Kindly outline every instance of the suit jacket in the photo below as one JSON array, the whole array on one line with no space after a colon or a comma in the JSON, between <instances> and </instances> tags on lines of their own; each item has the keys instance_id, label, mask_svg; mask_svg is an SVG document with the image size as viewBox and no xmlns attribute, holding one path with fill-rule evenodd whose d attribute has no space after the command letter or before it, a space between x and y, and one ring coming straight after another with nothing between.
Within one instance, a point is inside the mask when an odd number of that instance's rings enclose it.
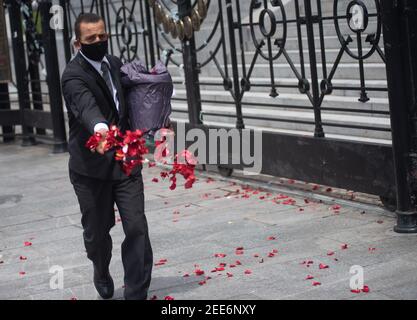
<instances>
[{"instance_id":1,"label":"suit jacket","mask_svg":"<svg viewBox=\"0 0 417 320\"><path fill-rule=\"evenodd\" d=\"M61 81L62 85L62 90L68 114L69 122L69 142L68 147L70 155L69 164L70 169L79 174L104 180L119 180L127 177L122 171L120 165L114 158L114 151L105 152L105 155L101 155L96 152L92 153L85 145L90 136L94 134L94 126L101 121L109 125L117 125L123 132L130 129L129 118L123 90L120 79L120 70L122 63L120 59L114 56L108 55L106 56L110 64L110 69L114 85L118 91L119 103L119 111L117 110L112 94L108 88L104 79L79 52L67 65L63 73Z\"/></svg>"}]
</instances>

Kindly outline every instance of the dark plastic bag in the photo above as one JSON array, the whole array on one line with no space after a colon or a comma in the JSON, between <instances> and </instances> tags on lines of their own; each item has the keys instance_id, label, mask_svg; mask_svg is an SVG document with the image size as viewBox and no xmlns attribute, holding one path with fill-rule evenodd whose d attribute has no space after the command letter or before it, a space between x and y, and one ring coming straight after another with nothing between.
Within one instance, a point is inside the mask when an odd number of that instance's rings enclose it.
<instances>
[{"instance_id":1,"label":"dark plastic bag","mask_svg":"<svg viewBox=\"0 0 417 320\"><path fill-rule=\"evenodd\" d=\"M138 59L133 61L122 66L121 71L121 80L126 92L127 103L131 124L133 130L139 129L151 136L159 129L168 127L170 123L169 118L172 111L171 103L171 99L173 92L173 84L172 79L165 65L160 61L148 72L146 66Z\"/></svg>"}]
</instances>

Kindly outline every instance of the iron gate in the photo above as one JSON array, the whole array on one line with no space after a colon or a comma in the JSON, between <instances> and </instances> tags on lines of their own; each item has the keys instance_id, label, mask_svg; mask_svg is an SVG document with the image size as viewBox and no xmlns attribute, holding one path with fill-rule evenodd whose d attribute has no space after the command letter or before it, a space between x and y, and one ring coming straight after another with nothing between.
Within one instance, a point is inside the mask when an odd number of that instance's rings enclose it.
<instances>
[{"instance_id":1,"label":"iron gate","mask_svg":"<svg viewBox=\"0 0 417 320\"><path fill-rule=\"evenodd\" d=\"M63 107L59 82L59 67L55 35L55 30L50 27L50 15L51 3L47 1L7 1L1 1L1 6L6 9L9 22L9 28L13 54L12 55L14 64L13 81L11 85L3 84L0 88L0 96L2 108L0 112L0 123L3 127L3 141L11 141L18 135L22 137L24 145L32 145L38 142L45 142L53 145L53 153L65 152L67 147ZM21 133L16 134L14 126L21 125Z\"/></svg>"},{"instance_id":2,"label":"iron gate","mask_svg":"<svg viewBox=\"0 0 417 320\"><path fill-rule=\"evenodd\" d=\"M64 8L63 46L67 63L71 59L73 34L72 26L79 13L96 12L104 18L110 37L110 53L119 56L126 62L140 57L150 68L157 59L165 59L173 76L177 94L174 98L174 116L179 121L185 121L187 130L198 128L205 130L213 128L263 129L262 173L379 195L385 200L397 199L398 224L396 230L400 232L417 232L415 208L415 158L415 115L416 45L415 36L417 3L406 0L219 0L116 0L61 0L55 2ZM25 89L19 99L23 109L28 109L24 102L28 100ZM9 11L18 5L26 1L9 1ZM222 165L222 173L241 167ZM50 4L51 1L37 1Z\"/></svg>"}]
</instances>

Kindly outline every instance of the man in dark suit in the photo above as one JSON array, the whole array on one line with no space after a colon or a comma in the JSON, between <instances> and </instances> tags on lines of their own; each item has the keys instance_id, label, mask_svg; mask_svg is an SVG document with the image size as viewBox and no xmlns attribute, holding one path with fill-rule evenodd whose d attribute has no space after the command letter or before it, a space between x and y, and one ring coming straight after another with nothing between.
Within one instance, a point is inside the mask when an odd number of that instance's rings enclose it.
<instances>
[{"instance_id":1,"label":"man in dark suit","mask_svg":"<svg viewBox=\"0 0 417 320\"><path fill-rule=\"evenodd\" d=\"M101 297L107 299L113 297L114 285L109 270L112 247L112 241L109 231L115 224L114 204L116 203L121 217L125 238L122 244L122 260L125 274L124 279L125 288L124 293L125 299L146 299L151 279L153 256L149 238L147 222L144 212L144 197L141 167L134 170L130 176L126 176L114 158L114 151L105 152L105 142L101 141L95 152L90 152L85 145L90 136L97 132L105 136L111 125L116 125L123 131L129 129L128 112L120 80L120 68L122 64L119 58L107 54L108 36L103 19L98 15L87 13L79 16L74 24L76 37L75 46L79 51L66 68L62 76L62 90L68 112L70 132L69 137L69 176L77 197L82 215L83 236L88 258L93 262L94 272L94 284Z\"/></svg>"}]
</instances>

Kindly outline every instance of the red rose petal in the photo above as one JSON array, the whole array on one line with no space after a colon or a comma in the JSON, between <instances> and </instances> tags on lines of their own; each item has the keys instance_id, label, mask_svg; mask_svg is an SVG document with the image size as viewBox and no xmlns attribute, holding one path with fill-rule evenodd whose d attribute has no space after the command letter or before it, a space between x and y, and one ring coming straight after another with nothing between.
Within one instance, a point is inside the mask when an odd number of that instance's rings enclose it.
<instances>
[{"instance_id":1,"label":"red rose petal","mask_svg":"<svg viewBox=\"0 0 417 320\"><path fill-rule=\"evenodd\" d=\"M326 254L329 256L331 256L335 254L335 252L331 251L330 251Z\"/></svg>"},{"instance_id":2,"label":"red rose petal","mask_svg":"<svg viewBox=\"0 0 417 320\"><path fill-rule=\"evenodd\" d=\"M270 241L272 240L276 240L277 239L273 236L271 236L266 239Z\"/></svg>"},{"instance_id":3,"label":"red rose petal","mask_svg":"<svg viewBox=\"0 0 417 320\"><path fill-rule=\"evenodd\" d=\"M227 277L233 277L233 274L228 272L227 273Z\"/></svg>"},{"instance_id":4,"label":"red rose petal","mask_svg":"<svg viewBox=\"0 0 417 320\"><path fill-rule=\"evenodd\" d=\"M23 256L20 256L20 260L24 261L27 260L27 257Z\"/></svg>"},{"instance_id":5,"label":"red rose petal","mask_svg":"<svg viewBox=\"0 0 417 320\"><path fill-rule=\"evenodd\" d=\"M174 300L174 298L170 296L167 296L163 299L166 300Z\"/></svg>"},{"instance_id":6,"label":"red rose petal","mask_svg":"<svg viewBox=\"0 0 417 320\"><path fill-rule=\"evenodd\" d=\"M358 289L352 289L351 292L357 294L359 294L361 291Z\"/></svg>"},{"instance_id":7,"label":"red rose petal","mask_svg":"<svg viewBox=\"0 0 417 320\"><path fill-rule=\"evenodd\" d=\"M344 250L348 248L348 245L347 244L343 244L342 246L341 244L341 249Z\"/></svg>"},{"instance_id":8,"label":"red rose petal","mask_svg":"<svg viewBox=\"0 0 417 320\"><path fill-rule=\"evenodd\" d=\"M316 282L316 281L311 284L314 286L319 286L322 284L320 282Z\"/></svg>"},{"instance_id":9,"label":"red rose petal","mask_svg":"<svg viewBox=\"0 0 417 320\"><path fill-rule=\"evenodd\" d=\"M329 266L325 264L320 263L319 265L319 269L325 269L329 268Z\"/></svg>"},{"instance_id":10,"label":"red rose petal","mask_svg":"<svg viewBox=\"0 0 417 320\"><path fill-rule=\"evenodd\" d=\"M204 271L200 269L197 269L193 272L198 276L203 275L205 272Z\"/></svg>"},{"instance_id":11,"label":"red rose petal","mask_svg":"<svg viewBox=\"0 0 417 320\"><path fill-rule=\"evenodd\" d=\"M314 279L314 276L310 275L309 275L304 279L306 280L310 280Z\"/></svg>"},{"instance_id":12,"label":"red rose petal","mask_svg":"<svg viewBox=\"0 0 417 320\"><path fill-rule=\"evenodd\" d=\"M20 274L18 275L25 275L27 273L22 271L18 273Z\"/></svg>"},{"instance_id":13,"label":"red rose petal","mask_svg":"<svg viewBox=\"0 0 417 320\"><path fill-rule=\"evenodd\" d=\"M368 293L369 291L370 293L370 290L368 286L366 285L365 284L362 290L362 292Z\"/></svg>"},{"instance_id":14,"label":"red rose petal","mask_svg":"<svg viewBox=\"0 0 417 320\"><path fill-rule=\"evenodd\" d=\"M247 269L247 271L246 269L244 273L248 275L253 273L252 272L250 269Z\"/></svg>"},{"instance_id":15,"label":"red rose petal","mask_svg":"<svg viewBox=\"0 0 417 320\"><path fill-rule=\"evenodd\" d=\"M226 254L222 253L217 253L213 256L222 258L226 257Z\"/></svg>"},{"instance_id":16,"label":"red rose petal","mask_svg":"<svg viewBox=\"0 0 417 320\"><path fill-rule=\"evenodd\" d=\"M26 241L24 242L24 246L28 247L26 246L32 246L32 243L28 241Z\"/></svg>"},{"instance_id":17,"label":"red rose petal","mask_svg":"<svg viewBox=\"0 0 417 320\"><path fill-rule=\"evenodd\" d=\"M155 301L153 300L157 300L157 296L155 295L151 297L150 300Z\"/></svg>"}]
</instances>

